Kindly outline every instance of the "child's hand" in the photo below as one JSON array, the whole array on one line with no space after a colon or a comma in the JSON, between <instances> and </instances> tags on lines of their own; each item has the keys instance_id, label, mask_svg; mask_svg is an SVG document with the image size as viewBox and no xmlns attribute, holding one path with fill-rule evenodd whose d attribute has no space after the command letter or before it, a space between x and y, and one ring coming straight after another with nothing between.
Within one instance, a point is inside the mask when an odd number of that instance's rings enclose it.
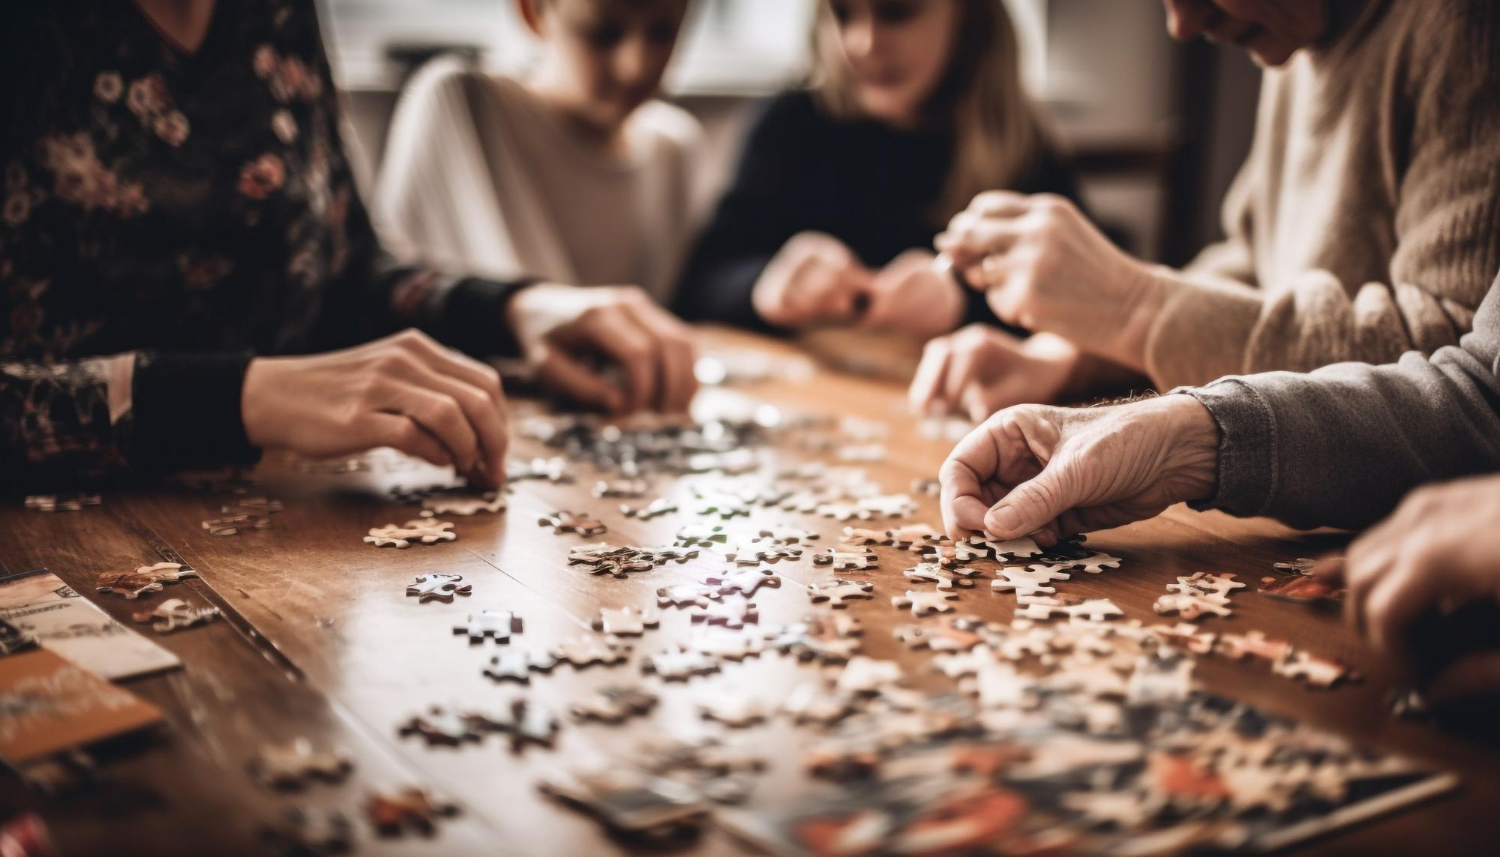
<instances>
[{"instance_id":1,"label":"child's hand","mask_svg":"<svg viewBox=\"0 0 1500 857\"><path fill-rule=\"evenodd\" d=\"M962 287L949 275L938 273L933 267L934 255L927 251L915 249L901 253L874 276L869 307L861 322L866 327L896 331L923 340L952 331L963 318L965 303Z\"/></svg>"},{"instance_id":2,"label":"child's hand","mask_svg":"<svg viewBox=\"0 0 1500 857\"><path fill-rule=\"evenodd\" d=\"M797 328L829 323L854 321L874 287L873 276L854 256L851 251L835 238L822 233L804 232L790 238L763 271L752 292L752 302L758 314L769 324L785 328Z\"/></svg>"}]
</instances>

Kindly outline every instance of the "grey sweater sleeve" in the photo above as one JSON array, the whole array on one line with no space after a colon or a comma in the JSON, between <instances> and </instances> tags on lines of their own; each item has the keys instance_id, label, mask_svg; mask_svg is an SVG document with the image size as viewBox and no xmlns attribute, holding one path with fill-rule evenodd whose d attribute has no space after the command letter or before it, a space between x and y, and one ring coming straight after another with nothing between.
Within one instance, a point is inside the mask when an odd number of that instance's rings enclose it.
<instances>
[{"instance_id":1,"label":"grey sweater sleeve","mask_svg":"<svg viewBox=\"0 0 1500 857\"><path fill-rule=\"evenodd\" d=\"M1474 328L1458 345L1442 348L1429 359L1413 351L1391 365L1337 364L1306 374L1279 372L1224 378L1200 388L1179 388L1207 406L1221 430L1215 495L1199 505L1243 516L1271 516L1297 527L1331 526L1360 529L1390 512L1406 492L1420 484L1500 469L1500 291L1498 276L1475 317Z\"/></svg>"}]
</instances>

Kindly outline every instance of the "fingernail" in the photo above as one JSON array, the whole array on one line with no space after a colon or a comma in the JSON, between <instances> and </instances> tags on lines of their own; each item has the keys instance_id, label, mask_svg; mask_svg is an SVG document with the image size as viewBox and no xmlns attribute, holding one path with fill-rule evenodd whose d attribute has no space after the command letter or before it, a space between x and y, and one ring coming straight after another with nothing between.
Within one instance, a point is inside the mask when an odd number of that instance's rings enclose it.
<instances>
[{"instance_id":1,"label":"fingernail","mask_svg":"<svg viewBox=\"0 0 1500 857\"><path fill-rule=\"evenodd\" d=\"M997 505L988 512L985 519L986 530L992 534L999 536L1009 536L1019 529L1021 521L1019 513L1010 505Z\"/></svg>"}]
</instances>

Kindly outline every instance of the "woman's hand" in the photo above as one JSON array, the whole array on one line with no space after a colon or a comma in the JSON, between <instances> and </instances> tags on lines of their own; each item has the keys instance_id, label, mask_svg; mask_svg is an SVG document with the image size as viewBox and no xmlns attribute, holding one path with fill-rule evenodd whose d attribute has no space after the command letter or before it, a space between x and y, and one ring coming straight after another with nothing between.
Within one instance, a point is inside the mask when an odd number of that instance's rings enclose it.
<instances>
[{"instance_id":1,"label":"woman's hand","mask_svg":"<svg viewBox=\"0 0 1500 857\"><path fill-rule=\"evenodd\" d=\"M1319 564L1318 577L1348 589L1346 607L1351 622L1381 654L1409 662L1419 661L1413 630L1421 620L1432 618L1440 634L1442 618L1462 606L1477 602L1500 603L1500 477L1487 475L1413 490L1392 515L1352 543L1342 564ZM1487 649L1463 653L1434 676L1424 694L1430 702L1441 703L1468 696L1500 692L1500 649ZM1425 672L1435 665L1416 662L1412 665Z\"/></svg>"},{"instance_id":2,"label":"woman's hand","mask_svg":"<svg viewBox=\"0 0 1500 857\"><path fill-rule=\"evenodd\" d=\"M965 299L962 287L950 276L936 272L933 264L935 256L929 251L914 249L902 253L874 275L869 296L869 307L861 321L863 327L893 331L924 341L953 330L964 319Z\"/></svg>"},{"instance_id":3,"label":"woman's hand","mask_svg":"<svg viewBox=\"0 0 1500 857\"><path fill-rule=\"evenodd\" d=\"M1063 392L1081 358L1077 349L1065 340L1050 334L1035 334L1025 340L985 324L976 322L950 335L929 340L909 390L909 401L915 414L960 413L979 423L998 410L1020 404L1053 402Z\"/></svg>"},{"instance_id":4,"label":"woman's hand","mask_svg":"<svg viewBox=\"0 0 1500 857\"><path fill-rule=\"evenodd\" d=\"M1154 516L1174 503L1208 497L1215 480L1219 429L1205 407L1190 395L1168 396L1105 408L1064 408L1034 405L1015 406L991 416L958 444L940 469L942 515L947 533L956 540L978 530L1000 540L1033 535L1041 545L1050 545L1063 535L1113 527Z\"/></svg>"},{"instance_id":5,"label":"woman's hand","mask_svg":"<svg viewBox=\"0 0 1500 857\"><path fill-rule=\"evenodd\" d=\"M1146 337L1164 299L1166 274L1118 250L1072 203L1061 197L1044 194L1029 196L1002 191L980 193L965 211L958 214L934 241L975 288L985 288L989 305L1001 320L1035 331L1046 331L1061 335L1085 350L1138 371L1144 369Z\"/></svg>"},{"instance_id":6,"label":"woman's hand","mask_svg":"<svg viewBox=\"0 0 1500 857\"><path fill-rule=\"evenodd\" d=\"M856 320L874 288L874 275L859 262L850 250L835 238L822 233L802 232L788 240L762 272L752 291L753 306L762 319L773 326L792 329L837 322L849 323Z\"/></svg>"},{"instance_id":7,"label":"woman's hand","mask_svg":"<svg viewBox=\"0 0 1500 857\"><path fill-rule=\"evenodd\" d=\"M492 368L441 345L419 331L409 330L353 348L309 356L256 358L248 365L242 393L242 414L247 437L257 447L290 449L313 458L343 455L387 445L440 466L451 466L477 484L495 487L504 478L509 426L499 374Z\"/></svg>"},{"instance_id":8,"label":"woman's hand","mask_svg":"<svg viewBox=\"0 0 1500 857\"><path fill-rule=\"evenodd\" d=\"M685 412L699 386L694 372L695 352L688 327L636 287L578 287L544 284L525 288L512 296L506 310L507 325L513 330L528 363L535 368L542 383L585 405L616 414L648 409L665 412ZM600 358L618 369L624 383L600 366Z\"/></svg>"}]
</instances>

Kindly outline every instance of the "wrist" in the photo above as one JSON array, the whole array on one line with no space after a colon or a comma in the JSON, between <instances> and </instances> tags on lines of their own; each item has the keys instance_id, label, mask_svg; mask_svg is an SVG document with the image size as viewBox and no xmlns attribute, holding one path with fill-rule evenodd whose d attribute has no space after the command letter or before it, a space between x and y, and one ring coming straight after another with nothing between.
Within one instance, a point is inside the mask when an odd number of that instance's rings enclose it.
<instances>
[{"instance_id":1,"label":"wrist","mask_svg":"<svg viewBox=\"0 0 1500 857\"><path fill-rule=\"evenodd\" d=\"M1159 399L1167 415L1168 427L1167 435L1174 440L1172 451L1175 482L1180 488L1179 499L1189 502L1202 501L1213 495L1217 472L1220 439L1218 425L1208 408L1189 394L1170 394Z\"/></svg>"},{"instance_id":2,"label":"wrist","mask_svg":"<svg viewBox=\"0 0 1500 857\"><path fill-rule=\"evenodd\" d=\"M1129 270L1119 281L1124 285L1119 300L1121 309L1116 334L1108 343L1103 355L1114 362L1139 372L1145 372L1147 344L1153 325L1159 317L1173 283L1169 275L1170 269L1126 259Z\"/></svg>"}]
</instances>

